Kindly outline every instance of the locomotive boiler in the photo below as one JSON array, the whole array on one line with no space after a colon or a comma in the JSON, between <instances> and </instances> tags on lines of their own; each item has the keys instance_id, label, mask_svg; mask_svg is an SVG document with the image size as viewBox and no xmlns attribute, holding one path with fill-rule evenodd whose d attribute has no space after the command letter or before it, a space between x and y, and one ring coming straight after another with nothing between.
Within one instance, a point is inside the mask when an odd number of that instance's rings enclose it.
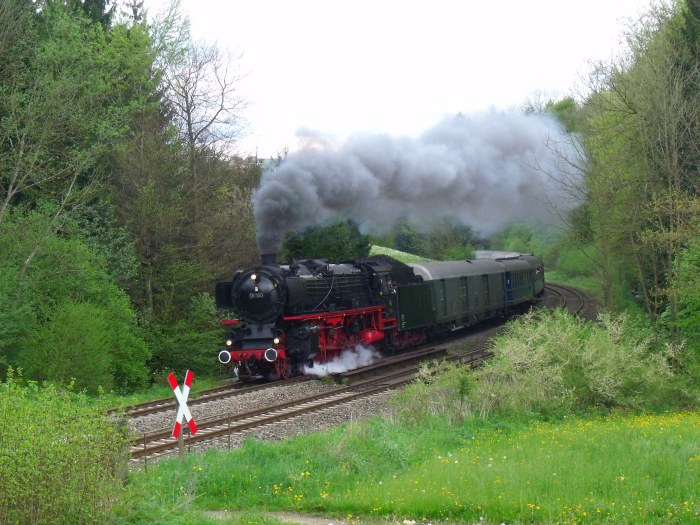
<instances>
[{"instance_id":1,"label":"locomotive boiler","mask_svg":"<svg viewBox=\"0 0 700 525\"><path fill-rule=\"evenodd\" d=\"M530 254L492 254L486 259L405 264L387 256L377 256L349 262L332 263L322 260L308 260L279 265L269 256L264 256L261 266L237 271L230 282L218 283L216 287L217 307L234 309L237 317L221 322L226 331L225 347L219 351L219 361L225 364L232 363L239 378L245 381L259 377L284 379L301 371L303 367L328 362L347 349L355 349L360 345L377 347L386 353L392 353L486 319L504 316L529 304L542 294L544 287L544 269L540 260Z\"/></svg>"}]
</instances>

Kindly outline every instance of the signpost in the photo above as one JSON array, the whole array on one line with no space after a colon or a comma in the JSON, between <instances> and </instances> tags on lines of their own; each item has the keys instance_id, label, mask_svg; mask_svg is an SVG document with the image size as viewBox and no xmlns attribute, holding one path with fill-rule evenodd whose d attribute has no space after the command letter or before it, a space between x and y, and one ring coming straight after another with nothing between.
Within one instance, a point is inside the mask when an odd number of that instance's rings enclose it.
<instances>
[{"instance_id":1,"label":"signpost","mask_svg":"<svg viewBox=\"0 0 700 525\"><path fill-rule=\"evenodd\" d=\"M183 453L183 446L181 436L181 428L183 416L186 419L191 435L196 434L197 430L196 424L187 406L187 401L194 374L189 370L186 371L182 392L178 385L174 373L171 373L168 377L168 381L173 391L178 403L178 410L172 436L179 441L180 456L182 457Z\"/></svg>"}]
</instances>

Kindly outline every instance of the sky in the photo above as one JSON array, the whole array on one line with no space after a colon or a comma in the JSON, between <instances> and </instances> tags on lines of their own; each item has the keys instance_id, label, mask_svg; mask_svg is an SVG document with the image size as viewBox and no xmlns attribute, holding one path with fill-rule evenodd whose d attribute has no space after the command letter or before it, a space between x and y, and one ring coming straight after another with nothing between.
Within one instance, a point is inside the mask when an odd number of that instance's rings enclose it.
<instances>
[{"instance_id":1,"label":"sky","mask_svg":"<svg viewBox=\"0 0 700 525\"><path fill-rule=\"evenodd\" d=\"M507 0L493 1L479 0L181 0L182 11L190 18L193 39L216 42L220 48L240 55L239 66L244 76L238 90L248 104L244 116L248 123L247 135L238 143L239 154L255 154L264 159L286 150L295 151L304 145L304 137L314 135L330 136L338 140L359 133L385 133L398 137L416 137L448 116L517 108L531 98L567 96L579 90L591 61L611 59L621 47L623 30L628 20L637 18L649 6L650 0ZM163 0L145 0L152 16L167 3Z\"/></svg>"}]
</instances>

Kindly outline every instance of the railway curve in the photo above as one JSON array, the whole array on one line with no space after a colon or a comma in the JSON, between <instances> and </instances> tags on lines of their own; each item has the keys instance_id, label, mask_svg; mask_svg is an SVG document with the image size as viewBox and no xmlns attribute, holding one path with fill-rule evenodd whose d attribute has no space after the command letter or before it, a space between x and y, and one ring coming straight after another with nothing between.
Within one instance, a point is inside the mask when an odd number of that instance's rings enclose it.
<instances>
[{"instance_id":1,"label":"railway curve","mask_svg":"<svg viewBox=\"0 0 700 525\"><path fill-rule=\"evenodd\" d=\"M188 450L198 450L212 446L224 448L238 446L246 436L274 440L362 418L362 414L373 415L386 409L387 392L413 379L421 360L420 353L425 352L425 359L440 357L468 361L474 366L490 356L487 349L489 338L502 329L502 323L474 327L452 345L468 345L472 351L459 357L443 348L431 348L397 356L356 371L336 375L333 381L301 378L243 388L230 386L213 389L188 402L199 427L198 435L190 436L185 428L184 444ZM129 407L130 424L138 433L131 446L132 466L142 465L156 458L177 453L179 443L170 437L176 406L173 400L159 400L150 407ZM575 315L583 315L590 307L590 299L584 294L571 288L554 284L547 284L544 296L537 307L550 308L565 308ZM158 423L149 423L146 430L138 428L138 421L147 421L150 416L161 422L159 429L153 429ZM229 404L238 398L240 402L232 408ZM261 407L254 410L245 410L244 406ZM406 360L405 366L401 365L402 358ZM381 408L365 408L374 405Z\"/></svg>"}]
</instances>

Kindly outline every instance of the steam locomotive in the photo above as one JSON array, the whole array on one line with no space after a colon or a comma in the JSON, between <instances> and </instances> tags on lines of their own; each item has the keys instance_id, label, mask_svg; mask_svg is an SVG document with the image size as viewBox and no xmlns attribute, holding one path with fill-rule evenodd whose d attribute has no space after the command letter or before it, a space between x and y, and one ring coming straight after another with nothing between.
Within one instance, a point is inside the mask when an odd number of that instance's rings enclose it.
<instances>
[{"instance_id":1,"label":"steam locomotive","mask_svg":"<svg viewBox=\"0 0 700 525\"><path fill-rule=\"evenodd\" d=\"M216 284L216 302L218 308L233 308L237 318L221 321L227 332L225 346L219 352L219 362L232 365L240 380L249 381L258 378L285 379L302 371L303 367L329 362L346 349L355 349L360 345L378 347L385 353L394 353L488 319L507 316L530 305L544 293L544 268L541 259L529 254L496 252L483 252L473 260L405 264L387 256L376 256L350 262L332 263L322 260L307 260L278 265L272 256L264 256L260 266L236 272L230 282Z\"/></svg>"}]
</instances>

